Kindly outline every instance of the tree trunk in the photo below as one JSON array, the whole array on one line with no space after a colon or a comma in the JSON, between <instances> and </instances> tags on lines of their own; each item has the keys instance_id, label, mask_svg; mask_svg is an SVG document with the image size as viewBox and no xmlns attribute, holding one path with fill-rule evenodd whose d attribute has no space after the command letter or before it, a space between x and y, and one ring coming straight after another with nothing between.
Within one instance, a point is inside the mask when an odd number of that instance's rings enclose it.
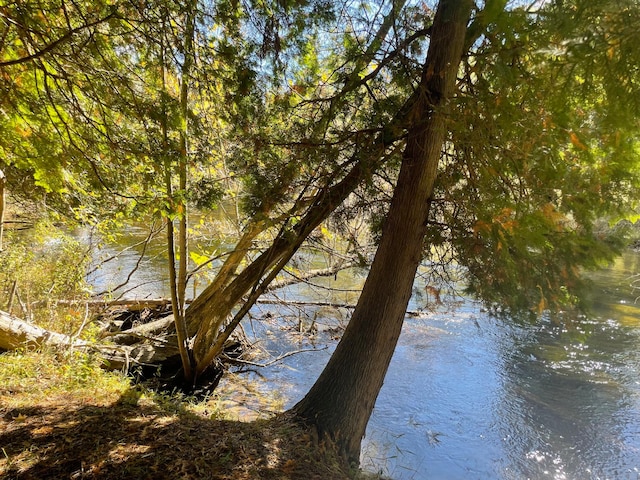
<instances>
[{"instance_id":1,"label":"tree trunk","mask_svg":"<svg viewBox=\"0 0 640 480\"><path fill-rule=\"evenodd\" d=\"M186 25L184 40L184 59L181 71L180 96L180 105L181 125L179 134L180 138L180 149L178 165L179 181L178 209L179 215L178 240L178 258L179 265L176 279L174 304L172 303L176 332L183 368L184 377L186 381L193 382L194 378L193 369L193 361L188 342L187 328L185 319L187 278L188 242L188 207L187 202L188 150L188 135L189 91L191 76L191 70L194 60L194 52L193 41L195 33L195 25L196 7L195 2L192 0L188 3L185 18Z\"/></svg>"},{"instance_id":2,"label":"tree trunk","mask_svg":"<svg viewBox=\"0 0 640 480\"><path fill-rule=\"evenodd\" d=\"M186 170L187 166L186 157L186 117L182 119L183 125L180 134L181 145L180 158L178 159L179 183L181 190L176 199L173 189L173 171L169 148L168 114L166 106L163 102L163 113L161 121L166 197L171 209L167 216L167 248L169 276L173 315L185 380L190 382L193 377L192 360L187 344L184 297L186 286L186 264L187 248L186 227L187 215L185 198L186 190ZM185 58L182 70L182 79L180 97L182 114L186 111L189 75L189 70L192 60L192 52L188 50L192 45L192 37L193 31L191 18L194 13L191 9L187 14L187 37L185 41ZM162 84L163 93L168 96L164 38L161 38L160 48ZM176 213L179 218L178 240L179 270L176 269L176 237L173 217Z\"/></svg>"},{"instance_id":3,"label":"tree trunk","mask_svg":"<svg viewBox=\"0 0 640 480\"><path fill-rule=\"evenodd\" d=\"M189 334L194 336L194 345L193 350L198 373L206 369L219 352L220 346L224 344L224 339L219 338L220 328L229 317L234 307L242 302L242 297L250 293L250 300L242 305L241 311L246 311L257 298L257 294L267 289L268 284L295 253L311 232L337 208L357 186L382 164L386 148L397 139L397 133L393 131L401 121L398 117L377 138L373 143L359 151L352 168L339 182L318 192L314 201L296 225L275 238L271 246L260 255L225 286L215 291L210 285L194 300L185 313ZM223 336L230 332L229 328L225 328Z\"/></svg>"},{"instance_id":4,"label":"tree trunk","mask_svg":"<svg viewBox=\"0 0 640 480\"><path fill-rule=\"evenodd\" d=\"M357 464L359 460L361 441L401 331L417 268L420 263L430 199L437 174L437 167L446 133L446 111L447 101L453 91L472 5L471 0L441 0L434 21L429 49L420 84L420 97L410 114L410 125L401 169L379 247L355 311L343 337L322 374L306 396L292 409L298 416L315 427L320 435L332 439L349 462Z\"/></svg>"},{"instance_id":5,"label":"tree trunk","mask_svg":"<svg viewBox=\"0 0 640 480\"><path fill-rule=\"evenodd\" d=\"M372 175L384 162L387 149L401 138L400 133L407 120L408 106L416 103L413 95L379 134L360 145L352 159L344 164L350 166L350 170L339 182L321 187L307 210L303 213L299 211L291 215L302 215L302 220L290 231L283 232L274 241L270 247L233 279L233 275L255 236L265 228L262 223L250 224L237 247L230 255L214 281L194 301L185 312L188 335L194 338L194 358L200 372L208 366L208 362L215 357L221 343L218 338L222 326L229 318L234 307L242 302L242 298L251 291L251 298L256 298L255 292L268 287L262 279L275 277L273 269L280 265L284 265L311 232L338 207L359 184ZM356 62L355 67L340 92L331 100L330 105L323 118L318 121L316 131L319 138L323 138L327 126L345 95L361 85L363 71L375 57L405 2L394 2L394 8L386 17L366 51ZM241 311L249 309L251 302L245 302ZM221 336L227 335L231 329L225 328ZM237 315L230 325L237 323Z\"/></svg>"},{"instance_id":6,"label":"tree trunk","mask_svg":"<svg viewBox=\"0 0 640 480\"><path fill-rule=\"evenodd\" d=\"M4 223L5 201L6 195L5 197L5 192L6 178L2 170L0 170L0 253L3 249L3 239Z\"/></svg>"}]
</instances>

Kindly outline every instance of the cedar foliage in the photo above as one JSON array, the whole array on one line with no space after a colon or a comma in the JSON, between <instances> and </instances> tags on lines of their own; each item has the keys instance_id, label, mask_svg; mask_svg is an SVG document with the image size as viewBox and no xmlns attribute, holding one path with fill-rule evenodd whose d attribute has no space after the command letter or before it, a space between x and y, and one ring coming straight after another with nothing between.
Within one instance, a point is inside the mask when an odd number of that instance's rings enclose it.
<instances>
[{"instance_id":1,"label":"cedar foliage","mask_svg":"<svg viewBox=\"0 0 640 480\"><path fill-rule=\"evenodd\" d=\"M183 221L188 204L213 209L232 199L242 214L235 224L241 238L214 262L209 289L184 312L189 345L194 342L199 373L216 359L216 347L317 226L331 216L332 227L349 239L349 224L359 215L371 221L374 232L386 214L407 131L417 119L406 116L414 100L434 13L430 6L399 1L361 6L319 0L299 2L193 2L171 1L139 2L14 2L3 7L0 26L0 129L0 163L14 195L46 198L47 205L80 222L100 225L107 236L128 218L161 218L168 223ZM596 218L621 219L636 207L639 37L633 21L639 11L636 2L588 1L573 0L527 7L498 0L475 6L468 34L428 219L424 255L433 267L433 278L443 278L450 266L464 268L468 289L492 306L535 313L577 302L581 268L594 268L611 259L620 243L595 229ZM186 101L182 102L183 71L189 50L184 40L190 24L186 12L194 13L193 58ZM186 186L176 173L184 158L188 162ZM189 255L190 269L199 268L206 260ZM181 149L181 134L188 135L188 150ZM240 306L240 312L229 325L229 314Z\"/></svg>"}]
</instances>

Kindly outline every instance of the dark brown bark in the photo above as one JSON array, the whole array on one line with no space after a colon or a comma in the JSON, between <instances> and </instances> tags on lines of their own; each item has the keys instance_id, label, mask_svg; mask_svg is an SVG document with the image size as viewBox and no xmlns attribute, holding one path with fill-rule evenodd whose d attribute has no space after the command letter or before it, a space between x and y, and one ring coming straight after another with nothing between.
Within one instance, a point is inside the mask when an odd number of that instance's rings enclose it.
<instances>
[{"instance_id":1,"label":"dark brown bark","mask_svg":"<svg viewBox=\"0 0 640 480\"><path fill-rule=\"evenodd\" d=\"M351 320L342 338L324 371L304 399L293 408L294 412L305 421L315 426L321 436L326 436L335 441L349 462L358 464L362 438L401 331L417 268L420 263L430 198L437 173L437 167L446 133L446 111L447 101L453 91L472 5L470 0L441 0L435 16L428 53L421 80L419 100L411 112L407 143L399 176L379 247L370 272Z\"/></svg>"},{"instance_id":2,"label":"dark brown bark","mask_svg":"<svg viewBox=\"0 0 640 480\"><path fill-rule=\"evenodd\" d=\"M6 197L5 192L6 178L2 170L0 170L0 251L4 250L3 249L3 240L4 222L5 200Z\"/></svg>"}]
</instances>

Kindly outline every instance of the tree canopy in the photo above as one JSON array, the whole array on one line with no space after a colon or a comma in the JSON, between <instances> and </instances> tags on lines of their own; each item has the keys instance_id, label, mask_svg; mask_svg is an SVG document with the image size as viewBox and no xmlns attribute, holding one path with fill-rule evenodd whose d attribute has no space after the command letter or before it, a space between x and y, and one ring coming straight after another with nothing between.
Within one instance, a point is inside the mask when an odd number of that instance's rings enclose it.
<instances>
[{"instance_id":1,"label":"tree canopy","mask_svg":"<svg viewBox=\"0 0 640 480\"><path fill-rule=\"evenodd\" d=\"M455 17L466 30L447 67L453 69L450 88L429 87L446 68L433 75L438 56L448 52L446 39L434 50L434 31L450 32L436 21L436 10L453 8L450 0L434 4L401 0L360 3L318 0L265 2L156 1L52 2L10 2L0 7L0 165L11 193L42 199L63 215L110 231L125 218L162 219L167 229L169 277L172 281L174 313L186 376L193 381L215 363L227 338L313 232L327 224L343 237L359 261L369 261L352 229L356 220L366 219L376 240L383 239L393 194L399 196L401 168L424 154L412 143L434 117L441 140L423 143L438 150L432 159L426 199L413 198L425 212L419 257L427 263L432 282L444 284L453 272L461 272L467 290L498 311L540 313L579 303L582 269L599 267L620 251L620 239L598 224L634 217L637 206L640 36L634 23L639 7L635 1L581 0L524 3L499 0L469 3ZM228 202L238 205L237 236L212 258L188 252L189 210L218 208ZM184 297L191 272L206 263L214 267L207 287L187 308Z\"/></svg>"}]
</instances>

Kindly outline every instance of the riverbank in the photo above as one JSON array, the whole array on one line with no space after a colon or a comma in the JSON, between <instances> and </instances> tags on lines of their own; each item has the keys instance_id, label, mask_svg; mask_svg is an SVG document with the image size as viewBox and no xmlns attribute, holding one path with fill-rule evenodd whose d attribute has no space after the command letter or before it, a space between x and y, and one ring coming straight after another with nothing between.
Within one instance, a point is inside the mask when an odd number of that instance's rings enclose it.
<instances>
[{"instance_id":1,"label":"riverbank","mask_svg":"<svg viewBox=\"0 0 640 480\"><path fill-rule=\"evenodd\" d=\"M103 479L299 479L346 479L350 477L333 452L284 414L248 421L231 417L236 414L226 411L220 398L197 402L187 397L157 393L134 385L123 375L101 371L90 358L65 359L51 353L0 354L0 477L10 479L78 478Z\"/></svg>"}]
</instances>

